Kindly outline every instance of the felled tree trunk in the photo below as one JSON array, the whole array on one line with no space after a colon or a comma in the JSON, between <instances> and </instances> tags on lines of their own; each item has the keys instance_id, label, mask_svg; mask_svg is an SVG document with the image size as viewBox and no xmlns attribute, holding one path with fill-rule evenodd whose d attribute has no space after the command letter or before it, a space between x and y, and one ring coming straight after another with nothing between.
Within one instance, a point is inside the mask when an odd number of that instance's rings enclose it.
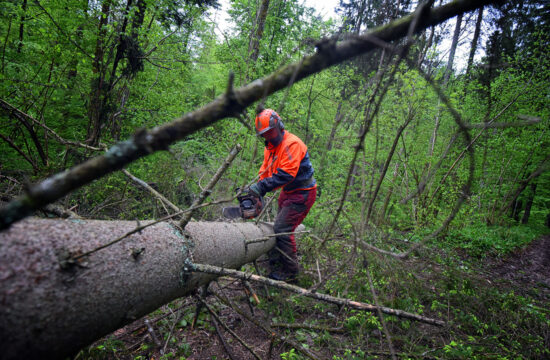
<instances>
[{"instance_id":1,"label":"felled tree trunk","mask_svg":"<svg viewBox=\"0 0 550 360\"><path fill-rule=\"evenodd\" d=\"M209 275L187 272L185 267L193 262L235 268L252 261L274 246L274 239L246 244L247 240L258 239L272 233L272 226L246 223L190 222L184 235L170 223L159 223L130 236L115 244L80 259L76 265L71 265L67 260L103 245L135 228L138 223L130 221L65 220L27 219L0 233L0 347L3 359L62 358L73 354L93 341L179 297L187 295L213 278Z\"/></svg>"}]
</instances>

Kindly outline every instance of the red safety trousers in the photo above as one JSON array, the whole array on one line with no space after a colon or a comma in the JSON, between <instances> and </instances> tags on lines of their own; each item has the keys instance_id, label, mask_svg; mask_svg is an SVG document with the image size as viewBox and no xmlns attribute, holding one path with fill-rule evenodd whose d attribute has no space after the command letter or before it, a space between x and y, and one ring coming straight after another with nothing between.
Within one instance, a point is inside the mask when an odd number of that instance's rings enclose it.
<instances>
[{"instance_id":1,"label":"red safety trousers","mask_svg":"<svg viewBox=\"0 0 550 360\"><path fill-rule=\"evenodd\" d=\"M289 193L282 191L278 200L278 212L275 220L274 229L274 234L293 232L302 222L310 210L316 199L317 188L306 190L300 190ZM279 271L294 278L299 271L299 266L297 258L297 251L295 237L294 235L282 235L276 237L276 247L269 254L270 259L269 263L272 271Z\"/></svg>"}]
</instances>

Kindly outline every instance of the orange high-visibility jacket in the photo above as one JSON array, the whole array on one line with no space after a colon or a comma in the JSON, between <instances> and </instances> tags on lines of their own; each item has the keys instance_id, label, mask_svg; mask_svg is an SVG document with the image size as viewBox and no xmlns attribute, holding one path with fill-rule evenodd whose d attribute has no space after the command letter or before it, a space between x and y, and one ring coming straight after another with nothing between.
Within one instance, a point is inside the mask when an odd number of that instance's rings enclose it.
<instances>
[{"instance_id":1,"label":"orange high-visibility jacket","mask_svg":"<svg viewBox=\"0 0 550 360\"><path fill-rule=\"evenodd\" d=\"M300 138L286 130L284 130L282 142L275 146L269 143L264 149L264 161L259 171L260 177L258 185L263 196L267 192L283 187L283 191L288 192L293 192L299 190L308 190L316 187L316 182L313 176L314 170L309 157L307 147Z\"/></svg>"}]
</instances>

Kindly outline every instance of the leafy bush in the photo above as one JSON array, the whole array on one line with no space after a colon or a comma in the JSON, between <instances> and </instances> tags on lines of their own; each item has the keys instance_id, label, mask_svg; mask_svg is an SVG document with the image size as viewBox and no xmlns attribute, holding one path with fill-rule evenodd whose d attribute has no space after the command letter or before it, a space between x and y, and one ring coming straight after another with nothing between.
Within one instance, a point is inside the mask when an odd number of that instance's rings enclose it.
<instances>
[{"instance_id":1,"label":"leafy bush","mask_svg":"<svg viewBox=\"0 0 550 360\"><path fill-rule=\"evenodd\" d=\"M452 248L464 250L471 256L480 258L487 256L501 256L509 253L528 244L546 231L545 228L522 225L518 225L509 227L505 226L491 226L477 223L458 228L453 228L449 230L443 240L442 246L448 246Z\"/></svg>"}]
</instances>

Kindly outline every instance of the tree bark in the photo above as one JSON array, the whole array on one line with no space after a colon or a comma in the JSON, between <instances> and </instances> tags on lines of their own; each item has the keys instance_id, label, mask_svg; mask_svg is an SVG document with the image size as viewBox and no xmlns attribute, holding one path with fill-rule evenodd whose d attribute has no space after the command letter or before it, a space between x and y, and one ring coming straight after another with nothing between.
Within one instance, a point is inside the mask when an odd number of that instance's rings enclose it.
<instances>
[{"instance_id":1,"label":"tree bark","mask_svg":"<svg viewBox=\"0 0 550 360\"><path fill-rule=\"evenodd\" d=\"M102 126L105 121L105 99L106 85L105 81L106 69L104 62L104 56L106 36L106 27L108 20L110 9L110 0L103 2L98 28L98 32L95 51L92 66L92 71L95 75L92 85L89 102L88 112L89 122L87 132L87 137L85 142L92 146L96 146L99 142Z\"/></svg>"},{"instance_id":2,"label":"tree bark","mask_svg":"<svg viewBox=\"0 0 550 360\"><path fill-rule=\"evenodd\" d=\"M238 268L265 253L274 245L274 237L267 237L272 231L272 227L265 224L257 226L252 223L225 223L189 222L185 234L166 221L146 228L111 246L77 260L77 264L70 266L69 259L109 242L114 237L125 234L136 227L136 223L129 221L69 220L52 220L31 218L17 224L0 235L0 343L3 359L32 359L67 358L97 339L143 316L176 298L190 294L194 289L207 283L216 276L187 272L187 267L196 262L228 268ZM266 237L263 241L246 244L246 240Z\"/></svg>"},{"instance_id":3,"label":"tree bark","mask_svg":"<svg viewBox=\"0 0 550 360\"><path fill-rule=\"evenodd\" d=\"M527 224L529 219L531 210L536 192L537 184L538 183L534 182L530 184L531 191L527 200L524 212L522 219L522 224Z\"/></svg>"},{"instance_id":4,"label":"tree bark","mask_svg":"<svg viewBox=\"0 0 550 360\"><path fill-rule=\"evenodd\" d=\"M512 196L511 200L503 206L502 206L500 210L500 214L504 214L508 210L512 209L518 199L520 194L524 191L528 184L550 168L550 153L546 158L542 160L534 171L525 179L520 181L519 185L515 191L510 191L504 198L505 201Z\"/></svg>"},{"instance_id":5,"label":"tree bark","mask_svg":"<svg viewBox=\"0 0 550 360\"><path fill-rule=\"evenodd\" d=\"M265 26L265 22L266 20L269 7L270 0L262 0L261 4L256 17L255 24L254 33L252 34L249 46L249 56L253 63L255 63L258 57L259 53L259 44L262 37Z\"/></svg>"},{"instance_id":6,"label":"tree bark","mask_svg":"<svg viewBox=\"0 0 550 360\"><path fill-rule=\"evenodd\" d=\"M478 43L481 30L481 26L483 15L483 13L484 7L480 7L478 10L478 16L476 21L476 25L473 38L471 44L471 46L468 60L467 64L466 75L470 73L474 58L477 48L477 43Z\"/></svg>"},{"instance_id":7,"label":"tree bark","mask_svg":"<svg viewBox=\"0 0 550 360\"><path fill-rule=\"evenodd\" d=\"M255 64L259 56L260 42L263 36L264 29L269 7L270 0L262 0L255 19L253 25L249 43L247 64L251 64L252 67L255 67ZM246 75L246 82L248 82L251 74L250 68L249 68Z\"/></svg>"},{"instance_id":8,"label":"tree bark","mask_svg":"<svg viewBox=\"0 0 550 360\"><path fill-rule=\"evenodd\" d=\"M21 53L22 47L23 47L24 31L24 26L26 17L27 1L28 0L24 0L21 7L22 9L22 14L20 18L19 35L19 42L17 50L17 53Z\"/></svg>"},{"instance_id":9,"label":"tree bark","mask_svg":"<svg viewBox=\"0 0 550 360\"><path fill-rule=\"evenodd\" d=\"M444 89L449 81L450 75L453 71L453 67L454 59L455 55L461 28L462 19L463 15L461 13L457 18L454 32L448 61L443 84Z\"/></svg>"}]
</instances>

